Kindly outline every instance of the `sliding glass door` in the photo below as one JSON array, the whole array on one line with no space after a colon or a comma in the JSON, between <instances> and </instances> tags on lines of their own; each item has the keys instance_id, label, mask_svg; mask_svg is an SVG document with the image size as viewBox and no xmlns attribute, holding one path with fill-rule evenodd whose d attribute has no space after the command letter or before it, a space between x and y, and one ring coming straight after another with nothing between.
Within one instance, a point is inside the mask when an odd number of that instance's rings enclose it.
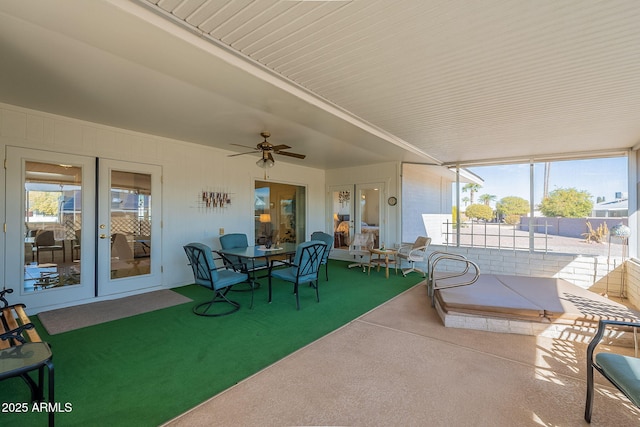
<instances>
[{"instance_id":1,"label":"sliding glass door","mask_svg":"<svg viewBox=\"0 0 640 427\"><path fill-rule=\"evenodd\" d=\"M262 181L255 181L254 209L255 231L255 243L260 246L269 243L285 242L300 243L306 241L306 188L302 186Z\"/></svg>"}]
</instances>

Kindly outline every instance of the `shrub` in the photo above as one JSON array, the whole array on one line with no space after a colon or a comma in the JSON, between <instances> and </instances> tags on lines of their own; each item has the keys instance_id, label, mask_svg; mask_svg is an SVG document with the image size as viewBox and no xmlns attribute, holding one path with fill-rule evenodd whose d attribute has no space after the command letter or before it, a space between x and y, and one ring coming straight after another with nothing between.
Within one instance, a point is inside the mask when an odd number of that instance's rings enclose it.
<instances>
[{"instance_id":1,"label":"shrub","mask_svg":"<svg viewBox=\"0 0 640 427\"><path fill-rule=\"evenodd\" d=\"M587 233L583 233L582 236L584 236L587 243L593 242L598 243L604 242L606 237L609 233L609 231L606 223L602 223L594 230L591 224L588 220L586 224L588 231Z\"/></svg>"},{"instance_id":2,"label":"shrub","mask_svg":"<svg viewBox=\"0 0 640 427\"><path fill-rule=\"evenodd\" d=\"M504 222L507 224L512 225L516 225L520 223L521 217L520 215L509 215L504 218Z\"/></svg>"},{"instance_id":3,"label":"shrub","mask_svg":"<svg viewBox=\"0 0 640 427\"><path fill-rule=\"evenodd\" d=\"M489 220L493 219L493 212L492 208L486 205L482 204L473 204L466 208L465 215L470 218Z\"/></svg>"}]
</instances>

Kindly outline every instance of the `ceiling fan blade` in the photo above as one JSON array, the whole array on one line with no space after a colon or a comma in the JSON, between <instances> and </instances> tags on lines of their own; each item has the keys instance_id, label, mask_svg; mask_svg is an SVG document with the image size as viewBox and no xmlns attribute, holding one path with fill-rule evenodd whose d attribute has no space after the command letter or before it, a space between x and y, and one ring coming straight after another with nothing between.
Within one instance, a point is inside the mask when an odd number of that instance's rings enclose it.
<instances>
[{"instance_id":1,"label":"ceiling fan blade","mask_svg":"<svg viewBox=\"0 0 640 427\"><path fill-rule=\"evenodd\" d=\"M254 151L239 153L233 154L226 156L228 157L241 156L239 155L253 154L259 151L257 150L252 150Z\"/></svg>"},{"instance_id":2,"label":"ceiling fan blade","mask_svg":"<svg viewBox=\"0 0 640 427\"><path fill-rule=\"evenodd\" d=\"M276 153L280 150L283 150L291 148L290 146L284 145L275 145L277 146L272 146L272 148Z\"/></svg>"},{"instance_id":3,"label":"ceiling fan blade","mask_svg":"<svg viewBox=\"0 0 640 427\"><path fill-rule=\"evenodd\" d=\"M307 156L305 155L296 153L280 151L276 153L279 155L283 155L300 159L303 159Z\"/></svg>"},{"instance_id":4,"label":"ceiling fan blade","mask_svg":"<svg viewBox=\"0 0 640 427\"><path fill-rule=\"evenodd\" d=\"M259 151L258 150L256 147L252 147L244 145L232 143L229 144L232 145L241 147L251 149L255 151Z\"/></svg>"}]
</instances>

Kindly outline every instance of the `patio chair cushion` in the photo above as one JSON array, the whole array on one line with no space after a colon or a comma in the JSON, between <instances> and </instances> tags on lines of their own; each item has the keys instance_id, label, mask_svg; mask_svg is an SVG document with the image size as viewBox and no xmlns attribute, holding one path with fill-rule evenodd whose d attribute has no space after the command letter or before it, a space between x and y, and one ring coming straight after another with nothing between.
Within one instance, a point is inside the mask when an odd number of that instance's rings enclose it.
<instances>
[{"instance_id":1,"label":"patio chair cushion","mask_svg":"<svg viewBox=\"0 0 640 427\"><path fill-rule=\"evenodd\" d=\"M601 367L606 374L629 398L636 406L640 407L640 359L634 357L611 353L606 353L602 352L595 355L596 364Z\"/></svg>"},{"instance_id":2,"label":"patio chair cushion","mask_svg":"<svg viewBox=\"0 0 640 427\"><path fill-rule=\"evenodd\" d=\"M237 284L240 277L238 273L232 270L217 270L217 276L218 276L214 285L215 289L221 289L231 285ZM241 273L245 281L248 280L248 276Z\"/></svg>"},{"instance_id":3,"label":"patio chair cushion","mask_svg":"<svg viewBox=\"0 0 640 427\"><path fill-rule=\"evenodd\" d=\"M317 272L315 272L305 275L297 276L298 272L298 267L294 266L279 270L273 270L271 275L280 279L291 282L295 282L297 277L300 284L316 280Z\"/></svg>"}]
</instances>

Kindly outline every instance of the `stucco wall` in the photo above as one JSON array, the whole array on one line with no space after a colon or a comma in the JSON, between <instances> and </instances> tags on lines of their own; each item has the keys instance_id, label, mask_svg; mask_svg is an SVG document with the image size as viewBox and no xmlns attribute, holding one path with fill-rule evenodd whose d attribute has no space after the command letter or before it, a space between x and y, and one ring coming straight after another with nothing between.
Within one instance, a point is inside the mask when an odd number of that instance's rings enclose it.
<instances>
[{"instance_id":1,"label":"stucco wall","mask_svg":"<svg viewBox=\"0 0 640 427\"><path fill-rule=\"evenodd\" d=\"M535 226L534 231L538 233L545 233L545 223L548 227L547 234L564 236L566 237L585 238L584 233L588 232L587 222L589 222L595 231L601 224L606 223L609 229L614 226L621 223L628 225L628 218L558 218L536 217L532 219ZM520 230L528 231L530 219L529 217L521 217Z\"/></svg>"},{"instance_id":2,"label":"stucco wall","mask_svg":"<svg viewBox=\"0 0 640 427\"><path fill-rule=\"evenodd\" d=\"M442 242L442 224L446 218L451 222L452 196L452 185L451 181L433 173L425 165L406 164L402 165L402 242L413 242L419 236L428 235L433 238L435 242Z\"/></svg>"}]
</instances>

